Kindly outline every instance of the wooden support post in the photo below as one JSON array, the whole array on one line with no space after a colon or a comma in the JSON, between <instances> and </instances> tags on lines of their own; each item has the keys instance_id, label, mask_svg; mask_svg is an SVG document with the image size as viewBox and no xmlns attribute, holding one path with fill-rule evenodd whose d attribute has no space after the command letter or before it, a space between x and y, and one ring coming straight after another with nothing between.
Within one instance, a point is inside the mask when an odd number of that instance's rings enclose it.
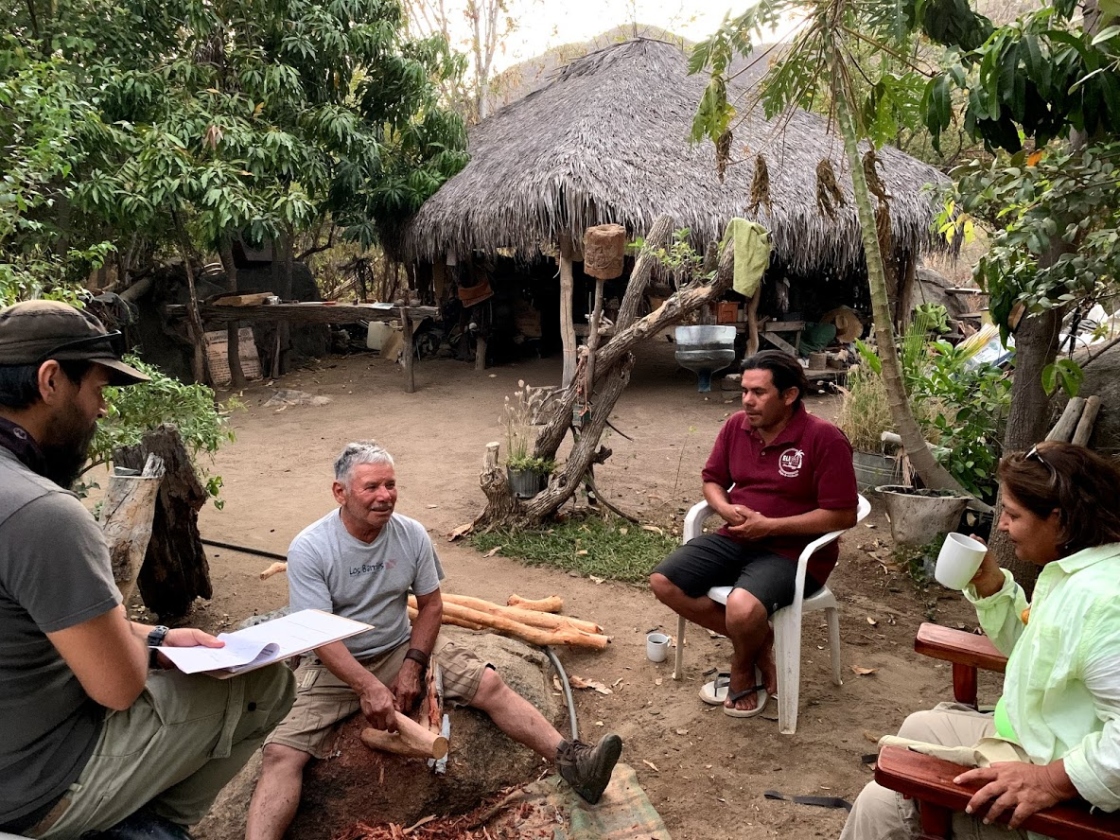
<instances>
[{"instance_id":1,"label":"wooden support post","mask_svg":"<svg viewBox=\"0 0 1120 840\"><path fill-rule=\"evenodd\" d=\"M1101 407L1101 401L1099 396L1093 395L1088 397L1081 416L1071 439L1071 443L1082 446L1086 446L1091 436L1095 422Z\"/></svg>"},{"instance_id":2,"label":"wooden support post","mask_svg":"<svg viewBox=\"0 0 1120 840\"><path fill-rule=\"evenodd\" d=\"M753 356L758 352L760 343L758 316L758 311L762 289L762 280L760 279L759 284L747 305L747 325L748 331L747 356Z\"/></svg>"},{"instance_id":3,"label":"wooden support post","mask_svg":"<svg viewBox=\"0 0 1120 840\"><path fill-rule=\"evenodd\" d=\"M603 299L604 281L596 278L594 303L587 345L588 354L586 368L586 379L587 383L585 397L589 404L592 400L592 394L595 370L595 355L599 342L599 332L603 306Z\"/></svg>"},{"instance_id":4,"label":"wooden support post","mask_svg":"<svg viewBox=\"0 0 1120 840\"><path fill-rule=\"evenodd\" d=\"M567 388L571 383L575 374L577 357L576 346L576 337L573 318L573 297L574 283L572 263L573 253L571 238L569 234L563 232L560 236L560 278L561 282L560 297L560 325L563 353L563 362L562 387Z\"/></svg>"},{"instance_id":5,"label":"wooden support post","mask_svg":"<svg viewBox=\"0 0 1120 840\"><path fill-rule=\"evenodd\" d=\"M401 313L403 332L403 356L405 380L405 393L414 393L416 389L414 373L415 349L413 343L413 324L407 306L401 306Z\"/></svg>"},{"instance_id":6,"label":"wooden support post","mask_svg":"<svg viewBox=\"0 0 1120 840\"><path fill-rule=\"evenodd\" d=\"M1047 441L1069 442L1073 435L1086 403L1086 399L1079 397L1073 397L1068 402L1059 420L1045 437Z\"/></svg>"},{"instance_id":7,"label":"wooden support post","mask_svg":"<svg viewBox=\"0 0 1120 840\"><path fill-rule=\"evenodd\" d=\"M480 371L484 371L487 367L486 359L487 357L487 337L480 332L476 337L476 343L475 348L476 352L475 365L475 370Z\"/></svg>"}]
</instances>

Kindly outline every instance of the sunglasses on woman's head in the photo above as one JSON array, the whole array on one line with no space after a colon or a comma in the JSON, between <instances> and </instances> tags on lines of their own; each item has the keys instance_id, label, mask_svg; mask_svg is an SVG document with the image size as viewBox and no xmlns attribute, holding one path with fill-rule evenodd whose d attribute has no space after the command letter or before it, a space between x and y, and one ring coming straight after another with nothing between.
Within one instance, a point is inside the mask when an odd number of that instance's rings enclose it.
<instances>
[{"instance_id":1,"label":"sunglasses on woman's head","mask_svg":"<svg viewBox=\"0 0 1120 840\"><path fill-rule=\"evenodd\" d=\"M1057 479L1057 474L1056 470L1043 456L1038 450L1037 446L1033 446L1025 455L1025 460L1035 459L1046 468L1050 476L1051 484L1053 486Z\"/></svg>"}]
</instances>

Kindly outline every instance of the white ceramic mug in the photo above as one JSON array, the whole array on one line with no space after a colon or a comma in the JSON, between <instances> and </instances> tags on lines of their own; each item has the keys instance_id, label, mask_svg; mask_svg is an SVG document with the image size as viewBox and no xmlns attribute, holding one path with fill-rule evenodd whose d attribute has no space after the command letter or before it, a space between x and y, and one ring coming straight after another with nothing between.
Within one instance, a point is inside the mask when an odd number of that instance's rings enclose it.
<instances>
[{"instance_id":1,"label":"white ceramic mug","mask_svg":"<svg viewBox=\"0 0 1120 840\"><path fill-rule=\"evenodd\" d=\"M670 640L669 635L659 632L647 633L647 656L650 661L656 663L665 661L667 659Z\"/></svg>"},{"instance_id":2,"label":"white ceramic mug","mask_svg":"<svg viewBox=\"0 0 1120 840\"><path fill-rule=\"evenodd\" d=\"M950 589L962 590L966 587L978 570L988 548L982 543L968 536L958 533L949 533L946 538L937 558L934 576L937 582Z\"/></svg>"}]
</instances>

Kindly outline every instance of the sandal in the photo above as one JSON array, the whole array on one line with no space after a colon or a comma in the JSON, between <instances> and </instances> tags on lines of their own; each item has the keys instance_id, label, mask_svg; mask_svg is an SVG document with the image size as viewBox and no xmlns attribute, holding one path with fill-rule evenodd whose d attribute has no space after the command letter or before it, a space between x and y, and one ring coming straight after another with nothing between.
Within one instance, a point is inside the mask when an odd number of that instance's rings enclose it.
<instances>
[{"instance_id":1,"label":"sandal","mask_svg":"<svg viewBox=\"0 0 1120 840\"><path fill-rule=\"evenodd\" d=\"M722 705L727 696L730 680L730 672L718 672L714 680L704 684L700 690L699 695L702 701L710 705Z\"/></svg>"},{"instance_id":2,"label":"sandal","mask_svg":"<svg viewBox=\"0 0 1120 840\"><path fill-rule=\"evenodd\" d=\"M723 712L730 717L741 718L749 718L760 714L768 703L769 695L762 680L762 675L760 670L756 665L755 674L757 684L744 690L730 694L727 698L733 704L751 694L757 694L756 706L752 709L746 710L736 708L733 706L723 705Z\"/></svg>"}]
</instances>

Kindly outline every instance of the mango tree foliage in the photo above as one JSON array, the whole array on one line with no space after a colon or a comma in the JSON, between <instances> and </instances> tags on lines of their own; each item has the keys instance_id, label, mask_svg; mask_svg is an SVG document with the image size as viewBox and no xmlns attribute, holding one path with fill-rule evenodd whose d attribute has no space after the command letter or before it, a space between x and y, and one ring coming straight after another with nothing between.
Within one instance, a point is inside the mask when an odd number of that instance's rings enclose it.
<instances>
[{"instance_id":1,"label":"mango tree foliage","mask_svg":"<svg viewBox=\"0 0 1120 840\"><path fill-rule=\"evenodd\" d=\"M70 87L56 86L53 107L68 119L88 114L86 130L71 139L64 172L55 174L56 187L68 197L65 237L121 242L137 236L180 242L184 233L205 250L242 231L254 240L290 236L328 218L368 245L379 238L463 165L465 138L461 120L438 106L435 80L443 70L441 43L403 38L400 6L391 0L340 0L322 5L296 0L251 0L245 2L177 0L156 4L143 0L30 0L5 10L12 22L10 44L28 62L52 60ZM26 115L12 111L10 121L18 124Z\"/></svg>"}]
</instances>

